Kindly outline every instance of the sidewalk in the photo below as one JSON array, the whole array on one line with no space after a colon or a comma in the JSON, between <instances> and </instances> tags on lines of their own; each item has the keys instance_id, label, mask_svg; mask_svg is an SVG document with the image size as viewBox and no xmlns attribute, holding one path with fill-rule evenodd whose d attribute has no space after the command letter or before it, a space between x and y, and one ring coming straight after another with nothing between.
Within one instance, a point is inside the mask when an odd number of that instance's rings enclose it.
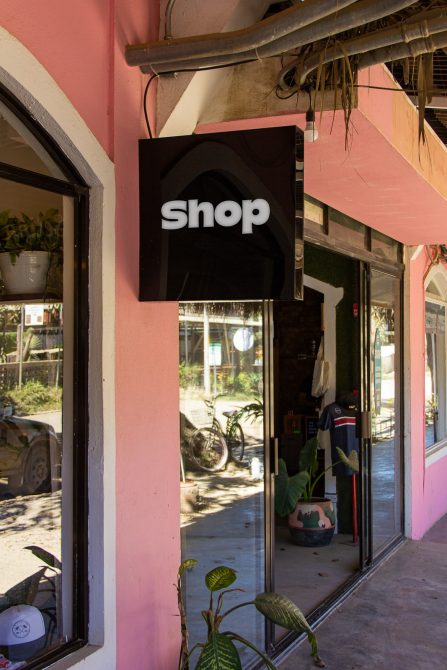
<instances>
[{"instance_id":1,"label":"sidewalk","mask_svg":"<svg viewBox=\"0 0 447 670\"><path fill-rule=\"evenodd\" d=\"M330 616L316 630L320 654L329 670L447 670L447 515L426 534L422 541L409 541L400 549L368 580ZM279 666L280 670L315 670L306 642Z\"/></svg>"}]
</instances>

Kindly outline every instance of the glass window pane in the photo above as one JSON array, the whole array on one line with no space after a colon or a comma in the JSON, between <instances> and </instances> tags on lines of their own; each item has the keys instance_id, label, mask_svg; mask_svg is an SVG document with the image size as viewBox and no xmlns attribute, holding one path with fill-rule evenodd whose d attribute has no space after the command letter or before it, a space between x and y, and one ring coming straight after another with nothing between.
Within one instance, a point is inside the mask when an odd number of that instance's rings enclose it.
<instances>
[{"instance_id":1,"label":"glass window pane","mask_svg":"<svg viewBox=\"0 0 447 670\"><path fill-rule=\"evenodd\" d=\"M442 295L440 290L434 281L431 281L428 285L426 289L426 294L431 294L431 296L438 298L442 298Z\"/></svg>"},{"instance_id":2,"label":"glass window pane","mask_svg":"<svg viewBox=\"0 0 447 670\"><path fill-rule=\"evenodd\" d=\"M318 224L320 226L324 226L324 205L310 196L306 195L304 197L304 216L305 220L314 223Z\"/></svg>"},{"instance_id":3,"label":"glass window pane","mask_svg":"<svg viewBox=\"0 0 447 670\"><path fill-rule=\"evenodd\" d=\"M184 593L191 648L196 642L206 640L207 634L201 611L208 606L209 596L204 583L204 574L220 564L237 570L238 579L234 586L244 589L245 593L230 593L225 596L225 610L239 603L253 599L256 593L264 591L264 479L263 408L262 403L263 379L262 303L210 303L190 304L182 303L179 312L180 369L181 491L181 527L182 559L198 559L199 565L183 577ZM234 611L229 617L227 629L235 630L260 648L264 648L264 620L253 606ZM244 667L254 657L246 648L240 649Z\"/></svg>"},{"instance_id":4,"label":"glass window pane","mask_svg":"<svg viewBox=\"0 0 447 670\"><path fill-rule=\"evenodd\" d=\"M351 246L363 249L365 248L366 230L365 226L346 215L331 208L329 208L329 232L331 237L337 238L346 242Z\"/></svg>"},{"instance_id":5,"label":"glass window pane","mask_svg":"<svg viewBox=\"0 0 447 670\"><path fill-rule=\"evenodd\" d=\"M375 555L382 547L401 532L401 466L399 381L400 359L400 323L399 314L400 292L400 280L372 269L371 276L371 373L372 427L371 468L373 550Z\"/></svg>"},{"instance_id":6,"label":"glass window pane","mask_svg":"<svg viewBox=\"0 0 447 670\"><path fill-rule=\"evenodd\" d=\"M395 261L399 261L399 242L390 238L387 236L382 234L375 230L372 230L371 242L372 248L372 253L379 258Z\"/></svg>"},{"instance_id":7,"label":"glass window pane","mask_svg":"<svg viewBox=\"0 0 447 670\"><path fill-rule=\"evenodd\" d=\"M73 251L71 247L73 234L73 203L71 199L39 189L0 180L2 206L6 208L0 212L0 267L2 275L2 292L0 299L0 653L12 661L29 661L73 638L72 527L72 405Z\"/></svg>"},{"instance_id":8,"label":"glass window pane","mask_svg":"<svg viewBox=\"0 0 447 670\"><path fill-rule=\"evenodd\" d=\"M65 179L63 173L50 156L42 147L34 136L28 129L6 106L0 102L0 161L15 166L45 175L52 176L61 179Z\"/></svg>"},{"instance_id":9,"label":"glass window pane","mask_svg":"<svg viewBox=\"0 0 447 670\"><path fill-rule=\"evenodd\" d=\"M426 355L425 360L425 406L426 448L430 447L446 437L447 433L446 408L446 359L445 350L446 346L445 335L445 305L426 300L425 308Z\"/></svg>"}]
</instances>

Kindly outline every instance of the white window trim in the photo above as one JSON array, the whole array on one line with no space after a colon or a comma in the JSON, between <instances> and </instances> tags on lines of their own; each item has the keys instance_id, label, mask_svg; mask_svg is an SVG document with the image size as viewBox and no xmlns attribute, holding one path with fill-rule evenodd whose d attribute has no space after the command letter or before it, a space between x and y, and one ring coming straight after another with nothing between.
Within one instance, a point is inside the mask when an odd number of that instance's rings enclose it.
<instances>
[{"instance_id":1,"label":"white window trim","mask_svg":"<svg viewBox=\"0 0 447 670\"><path fill-rule=\"evenodd\" d=\"M83 670L92 670L97 667L114 669L116 664L115 478L115 411L114 388L115 338L115 183L114 166L97 140L70 101L41 64L15 37L0 26L0 82L24 105L55 140L90 187L90 267L94 269L95 282L90 281L89 291L90 313L89 360L96 363L89 368L89 413L94 418L89 425L89 524L89 563L88 567L90 596L89 629L89 645L48 666L56 670L82 665Z\"/></svg>"},{"instance_id":2,"label":"white window trim","mask_svg":"<svg viewBox=\"0 0 447 670\"><path fill-rule=\"evenodd\" d=\"M426 301L436 304L444 306L447 314L447 274L444 268L440 265L436 265L431 269L426 278L424 284L424 315L425 313L425 305ZM447 436L435 443L428 448L425 448L425 420L424 423L424 442L426 465L430 466L442 458L447 455ZM446 299L444 300L438 296L427 291L427 288L432 281L436 285L441 295L445 295ZM446 350L445 354L447 363L447 338L446 341ZM424 328L424 341L425 339L425 326ZM447 390L447 378L445 382ZM425 354L424 356L424 366L425 364ZM425 392L424 394L424 403L425 401ZM424 408L424 417L425 415L425 406Z\"/></svg>"},{"instance_id":3,"label":"white window trim","mask_svg":"<svg viewBox=\"0 0 447 670\"><path fill-rule=\"evenodd\" d=\"M428 467L435 463L439 460L447 456L447 438L443 438L445 439L439 441L426 450L426 466Z\"/></svg>"}]
</instances>

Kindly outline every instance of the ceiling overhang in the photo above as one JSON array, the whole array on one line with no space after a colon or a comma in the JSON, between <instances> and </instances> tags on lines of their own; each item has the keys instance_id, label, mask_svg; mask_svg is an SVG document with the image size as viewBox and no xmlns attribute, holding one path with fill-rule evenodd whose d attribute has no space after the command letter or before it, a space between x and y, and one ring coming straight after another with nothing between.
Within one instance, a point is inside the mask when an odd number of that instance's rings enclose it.
<instances>
[{"instance_id":1,"label":"ceiling overhang","mask_svg":"<svg viewBox=\"0 0 447 670\"><path fill-rule=\"evenodd\" d=\"M447 237L447 149L427 125L425 146L418 143L418 111L404 93L359 87L357 108L352 110L347 149L345 145L344 111L324 112L321 121L317 112L319 127L319 140L305 145L305 192L355 219L408 245L444 243ZM210 132L294 124L302 128L306 125L304 113L284 113L279 115L245 119L235 118L199 124L195 132ZM396 83L384 66L376 66L360 74L359 85L396 88Z\"/></svg>"}]
</instances>

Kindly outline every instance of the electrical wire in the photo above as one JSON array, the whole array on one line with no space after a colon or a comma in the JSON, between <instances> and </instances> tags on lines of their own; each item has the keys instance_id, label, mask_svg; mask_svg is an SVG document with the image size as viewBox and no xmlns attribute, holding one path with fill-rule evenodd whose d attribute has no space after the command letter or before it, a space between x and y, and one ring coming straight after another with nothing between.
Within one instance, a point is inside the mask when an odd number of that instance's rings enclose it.
<instances>
[{"instance_id":1,"label":"electrical wire","mask_svg":"<svg viewBox=\"0 0 447 670\"><path fill-rule=\"evenodd\" d=\"M230 67L242 64L248 62L254 62L255 58L250 61L242 61L230 64L212 66L201 68L175 69L177 70L160 73L153 73L150 77L145 88L143 98L143 108L148 134L150 139L153 139L153 135L147 111L147 98L149 89L151 84L154 79L159 77L176 75L180 73L187 73L221 69L226 67Z\"/></svg>"},{"instance_id":2,"label":"electrical wire","mask_svg":"<svg viewBox=\"0 0 447 670\"><path fill-rule=\"evenodd\" d=\"M255 58L249 61L240 61L235 63L212 66L200 68L192 68L178 69L171 71L160 73L161 74L156 73L152 74L147 83L145 88L143 101L145 120L150 140L153 139L153 134L151 129L147 111L147 96L150 85L154 79L159 77L176 75L180 73L191 73L222 69L239 65L250 62L254 62ZM364 88L404 93L416 95L417 93L417 89L406 88L398 88L377 86L365 84L353 84L353 88ZM276 96L280 99L285 100L290 98L297 94L297 90L291 93L279 94L279 86L277 86L275 90ZM307 88L303 88L302 90L307 90Z\"/></svg>"},{"instance_id":3,"label":"electrical wire","mask_svg":"<svg viewBox=\"0 0 447 670\"><path fill-rule=\"evenodd\" d=\"M150 86L153 80L160 75L154 73L149 79L147 83L144 91L143 102L143 107L146 124L150 140L153 139L153 134L151 128L149 119L147 111L147 97Z\"/></svg>"}]
</instances>

